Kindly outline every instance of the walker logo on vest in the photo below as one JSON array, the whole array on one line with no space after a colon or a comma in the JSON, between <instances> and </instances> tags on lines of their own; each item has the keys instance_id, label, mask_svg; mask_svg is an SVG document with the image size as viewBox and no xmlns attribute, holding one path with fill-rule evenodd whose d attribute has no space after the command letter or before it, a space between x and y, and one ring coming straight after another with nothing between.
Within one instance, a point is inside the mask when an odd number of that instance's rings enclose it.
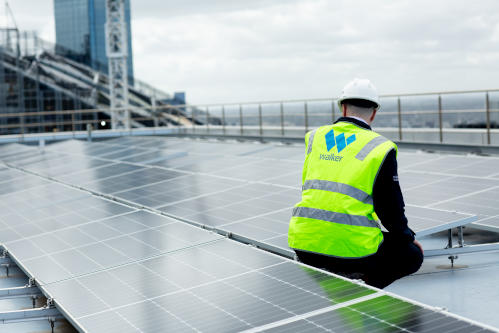
<instances>
[{"instance_id":1,"label":"walker logo on vest","mask_svg":"<svg viewBox=\"0 0 499 333\"><path fill-rule=\"evenodd\" d=\"M340 133L339 135L335 136L334 130L332 128L325 136L326 144L328 152L336 145L338 153L339 153L356 140L355 134L352 135L345 139L345 133ZM343 156L336 155L333 153L329 154L320 154L319 159L340 162Z\"/></svg>"}]
</instances>

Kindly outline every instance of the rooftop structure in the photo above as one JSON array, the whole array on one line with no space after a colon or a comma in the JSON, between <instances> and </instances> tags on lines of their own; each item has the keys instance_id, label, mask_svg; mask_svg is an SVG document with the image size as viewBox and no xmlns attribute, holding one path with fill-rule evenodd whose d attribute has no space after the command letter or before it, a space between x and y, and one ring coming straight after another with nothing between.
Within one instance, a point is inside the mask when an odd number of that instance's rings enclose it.
<instances>
[{"instance_id":1,"label":"rooftop structure","mask_svg":"<svg viewBox=\"0 0 499 333\"><path fill-rule=\"evenodd\" d=\"M0 134L21 134L48 132L83 131L90 125L95 129L109 129L113 111L110 108L109 80L107 75L65 57L55 54L61 47L45 42L32 33L22 33L15 29L2 30L0 48ZM128 104L131 110L131 127L179 125L191 125L191 121L181 107L167 107L168 103L173 100L173 97L136 79L128 88Z\"/></svg>"}]
</instances>

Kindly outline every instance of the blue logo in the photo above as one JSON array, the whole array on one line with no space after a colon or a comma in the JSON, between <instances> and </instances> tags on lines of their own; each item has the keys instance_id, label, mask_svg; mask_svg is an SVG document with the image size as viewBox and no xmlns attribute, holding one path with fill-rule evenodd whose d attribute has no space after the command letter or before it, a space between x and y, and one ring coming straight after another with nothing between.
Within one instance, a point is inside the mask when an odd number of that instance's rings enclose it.
<instances>
[{"instance_id":1,"label":"blue logo","mask_svg":"<svg viewBox=\"0 0 499 333\"><path fill-rule=\"evenodd\" d=\"M345 138L345 134L343 133L340 134L336 136L333 129L331 129L325 136L328 153L334 146L337 146L338 153L339 153L356 140L356 138L355 134L353 134L347 138Z\"/></svg>"}]
</instances>

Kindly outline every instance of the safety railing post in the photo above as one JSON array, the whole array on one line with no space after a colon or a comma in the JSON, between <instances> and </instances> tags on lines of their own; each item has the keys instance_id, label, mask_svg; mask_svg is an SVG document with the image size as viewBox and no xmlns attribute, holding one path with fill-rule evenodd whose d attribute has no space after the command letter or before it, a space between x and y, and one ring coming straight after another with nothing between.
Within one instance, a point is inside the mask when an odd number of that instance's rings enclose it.
<instances>
[{"instance_id":1,"label":"safety railing post","mask_svg":"<svg viewBox=\"0 0 499 333\"><path fill-rule=\"evenodd\" d=\"M490 119L490 105L489 94L490 93L486 92L486 98L485 102L486 110L486 121L487 139L487 144L491 145L491 139L490 126L491 128Z\"/></svg>"},{"instance_id":2,"label":"safety railing post","mask_svg":"<svg viewBox=\"0 0 499 333\"><path fill-rule=\"evenodd\" d=\"M397 102L398 121L399 141L400 140L401 142L403 138L402 131L402 125L401 108L401 102L400 97L398 97Z\"/></svg>"},{"instance_id":3,"label":"safety railing post","mask_svg":"<svg viewBox=\"0 0 499 333\"><path fill-rule=\"evenodd\" d=\"M239 105L239 110L240 126L240 134L243 135L243 116L242 105Z\"/></svg>"},{"instance_id":4,"label":"safety railing post","mask_svg":"<svg viewBox=\"0 0 499 333\"><path fill-rule=\"evenodd\" d=\"M439 93L438 98L438 108L439 126L439 137L441 144L443 141L443 133L442 116L442 105L441 96Z\"/></svg>"},{"instance_id":5,"label":"safety railing post","mask_svg":"<svg viewBox=\"0 0 499 333\"><path fill-rule=\"evenodd\" d=\"M306 101L304 104L304 112L305 120L304 118L305 124L305 133L309 132L308 131L308 104Z\"/></svg>"},{"instance_id":6,"label":"safety railing post","mask_svg":"<svg viewBox=\"0 0 499 333\"><path fill-rule=\"evenodd\" d=\"M209 125L209 107L206 107L206 128L208 134L210 130Z\"/></svg>"},{"instance_id":7,"label":"safety railing post","mask_svg":"<svg viewBox=\"0 0 499 333\"><path fill-rule=\"evenodd\" d=\"M75 112L77 112L77 110L76 110L72 112L71 113L72 130L74 136L75 128Z\"/></svg>"},{"instance_id":8,"label":"safety railing post","mask_svg":"<svg viewBox=\"0 0 499 333\"><path fill-rule=\"evenodd\" d=\"M196 118L195 112L197 108L195 107L191 107L192 123L192 129L194 134L196 131L196 121L195 116Z\"/></svg>"},{"instance_id":9,"label":"safety railing post","mask_svg":"<svg viewBox=\"0 0 499 333\"><path fill-rule=\"evenodd\" d=\"M280 118L281 132L281 136L284 136L284 113L283 104L281 101L280 106Z\"/></svg>"},{"instance_id":10,"label":"safety railing post","mask_svg":"<svg viewBox=\"0 0 499 333\"><path fill-rule=\"evenodd\" d=\"M86 125L87 133L87 141L91 142L92 140L92 125L91 123L87 123Z\"/></svg>"},{"instance_id":11,"label":"safety railing post","mask_svg":"<svg viewBox=\"0 0 499 333\"><path fill-rule=\"evenodd\" d=\"M25 111L21 112L20 121L20 132L22 140L24 140L25 128L25 119L24 112Z\"/></svg>"},{"instance_id":12,"label":"safety railing post","mask_svg":"<svg viewBox=\"0 0 499 333\"><path fill-rule=\"evenodd\" d=\"M262 107L260 103L258 107L259 124L259 135L262 136L263 136L262 119Z\"/></svg>"},{"instance_id":13,"label":"safety railing post","mask_svg":"<svg viewBox=\"0 0 499 333\"><path fill-rule=\"evenodd\" d=\"M226 134L225 119L225 108L222 104L222 126L224 136Z\"/></svg>"}]
</instances>

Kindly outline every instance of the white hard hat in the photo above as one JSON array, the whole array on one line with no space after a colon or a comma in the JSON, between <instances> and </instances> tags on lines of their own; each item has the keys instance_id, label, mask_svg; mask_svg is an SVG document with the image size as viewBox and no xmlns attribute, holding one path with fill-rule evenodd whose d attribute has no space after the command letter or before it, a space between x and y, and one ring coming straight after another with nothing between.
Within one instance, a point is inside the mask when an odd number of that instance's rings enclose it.
<instances>
[{"instance_id":1,"label":"white hard hat","mask_svg":"<svg viewBox=\"0 0 499 333\"><path fill-rule=\"evenodd\" d=\"M367 79L362 79L356 78L345 85L339 98L337 102L340 109L341 109L341 105L344 100L353 99L357 99L364 100L372 102L376 104L376 109L380 109L379 99L377 91L373 84Z\"/></svg>"}]
</instances>

